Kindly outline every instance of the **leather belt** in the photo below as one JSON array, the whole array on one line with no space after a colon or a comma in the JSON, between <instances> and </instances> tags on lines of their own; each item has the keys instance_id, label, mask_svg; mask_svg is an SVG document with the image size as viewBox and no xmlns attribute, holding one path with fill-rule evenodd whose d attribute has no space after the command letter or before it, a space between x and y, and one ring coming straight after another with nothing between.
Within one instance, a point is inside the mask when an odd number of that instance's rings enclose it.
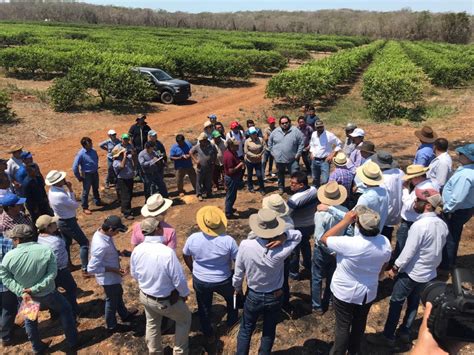
<instances>
[{"instance_id":1,"label":"leather belt","mask_svg":"<svg viewBox=\"0 0 474 355\"><path fill-rule=\"evenodd\" d=\"M326 157L319 158L317 157L313 158L314 160L323 161L327 159L327 155Z\"/></svg>"},{"instance_id":2,"label":"leather belt","mask_svg":"<svg viewBox=\"0 0 474 355\"><path fill-rule=\"evenodd\" d=\"M141 292L142 294L148 298L149 298L155 301L162 301L169 300L171 295L164 297L158 297L152 296L147 294L142 291Z\"/></svg>"}]
</instances>

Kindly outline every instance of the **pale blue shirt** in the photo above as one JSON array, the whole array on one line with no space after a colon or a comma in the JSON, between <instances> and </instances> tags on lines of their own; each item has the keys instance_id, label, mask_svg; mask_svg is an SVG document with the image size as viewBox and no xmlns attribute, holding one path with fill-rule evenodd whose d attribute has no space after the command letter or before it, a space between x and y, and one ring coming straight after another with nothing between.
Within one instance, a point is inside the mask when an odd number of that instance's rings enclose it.
<instances>
[{"instance_id":1,"label":"pale blue shirt","mask_svg":"<svg viewBox=\"0 0 474 355\"><path fill-rule=\"evenodd\" d=\"M446 223L433 212L421 214L409 229L406 243L398 258L396 259L395 264L400 270L408 275L412 280L420 283L424 283L434 279L437 275L436 270L442 259L442 251L445 244L447 236L449 232Z\"/></svg>"},{"instance_id":2,"label":"pale blue shirt","mask_svg":"<svg viewBox=\"0 0 474 355\"><path fill-rule=\"evenodd\" d=\"M457 210L473 208L474 206L474 163L459 167L445 185L442 194L444 206L444 211L449 213Z\"/></svg>"},{"instance_id":3,"label":"pale blue shirt","mask_svg":"<svg viewBox=\"0 0 474 355\"><path fill-rule=\"evenodd\" d=\"M92 240L90 254L91 256L86 270L90 273L95 274L97 283L102 286L107 285L122 284L122 277L118 274L114 272L106 272L105 268L113 268L120 269L119 257L119 253L116 248L112 237L106 235L98 230L94 234Z\"/></svg>"},{"instance_id":4,"label":"pale blue shirt","mask_svg":"<svg viewBox=\"0 0 474 355\"><path fill-rule=\"evenodd\" d=\"M173 249L163 245L163 236L145 236L144 242L135 247L132 253L130 261L130 266L131 276L138 281L140 290L147 295L155 297L168 297L175 288L181 297L185 297L189 295L189 291L183 269Z\"/></svg>"},{"instance_id":5,"label":"pale blue shirt","mask_svg":"<svg viewBox=\"0 0 474 355\"><path fill-rule=\"evenodd\" d=\"M452 171L452 160L448 153L444 152L436 157L432 160L429 166L429 170L427 173L427 177L437 182L441 188L444 186L451 175Z\"/></svg>"},{"instance_id":6,"label":"pale blue shirt","mask_svg":"<svg viewBox=\"0 0 474 355\"><path fill-rule=\"evenodd\" d=\"M330 213L326 211L319 211L314 214L314 223L315 227L314 234L314 238L315 242L327 252L331 254L335 253L323 244L319 242L321 238L324 234L326 232L331 228L342 220L342 218L348 210L345 206L333 206L333 208L338 209L342 214L335 215Z\"/></svg>"},{"instance_id":7,"label":"pale blue shirt","mask_svg":"<svg viewBox=\"0 0 474 355\"><path fill-rule=\"evenodd\" d=\"M238 247L236 242L230 235L221 235L216 237L210 236L201 232L190 235L187 239L183 249L183 254L193 258L193 276L203 282L216 283L224 281L232 276L232 262L237 258Z\"/></svg>"},{"instance_id":8,"label":"pale blue shirt","mask_svg":"<svg viewBox=\"0 0 474 355\"><path fill-rule=\"evenodd\" d=\"M379 213L380 217L380 221L379 228L381 232L387 220L389 206L388 208L389 197L386 189L382 187L368 187L360 197L358 201L356 206L365 206Z\"/></svg>"},{"instance_id":9,"label":"pale blue shirt","mask_svg":"<svg viewBox=\"0 0 474 355\"><path fill-rule=\"evenodd\" d=\"M68 267L68 256L65 241L61 237L54 235L40 234L37 241L39 244L47 246L51 248L56 258L58 270L61 270Z\"/></svg>"},{"instance_id":10,"label":"pale blue shirt","mask_svg":"<svg viewBox=\"0 0 474 355\"><path fill-rule=\"evenodd\" d=\"M256 292L266 293L281 289L283 282L284 261L290 255L293 250L300 242L302 237L301 232L294 230L286 231L287 239L283 245L273 249L266 248L267 240L259 238L243 240L240 245L235 265L235 270L233 278L233 285L236 290L242 290L242 285L245 273L247 280L247 284L249 288Z\"/></svg>"},{"instance_id":11,"label":"pale blue shirt","mask_svg":"<svg viewBox=\"0 0 474 355\"><path fill-rule=\"evenodd\" d=\"M430 144L426 143L422 143L418 148L414 159L413 164L420 165L427 167L429 166L431 162L434 158L435 157L433 149L433 145L431 142Z\"/></svg>"}]
</instances>

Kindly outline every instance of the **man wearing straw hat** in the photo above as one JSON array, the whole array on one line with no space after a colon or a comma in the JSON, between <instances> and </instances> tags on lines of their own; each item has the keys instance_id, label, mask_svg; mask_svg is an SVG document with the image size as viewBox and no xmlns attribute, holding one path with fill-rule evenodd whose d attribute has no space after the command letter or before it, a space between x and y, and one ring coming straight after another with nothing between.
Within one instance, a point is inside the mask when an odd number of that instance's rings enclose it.
<instances>
[{"instance_id":1,"label":"man wearing straw hat","mask_svg":"<svg viewBox=\"0 0 474 355\"><path fill-rule=\"evenodd\" d=\"M247 283L247 294L237 341L237 354L249 354L251 338L259 316L263 316L263 331L259 350L259 354L270 354L274 342L276 327L280 314L283 293L282 288L284 276L284 262L301 240L301 233L295 230L289 230L285 232L285 223L275 212L268 209L261 209L258 213L250 216L249 223L251 230L256 234L257 238L243 240L240 245L235 266L235 272L233 278L233 285L237 293L241 293L243 281L245 274Z\"/></svg>"},{"instance_id":2,"label":"man wearing straw hat","mask_svg":"<svg viewBox=\"0 0 474 355\"><path fill-rule=\"evenodd\" d=\"M16 181L15 177L18 170L23 165L23 161L21 157L23 146L17 144L10 146L6 152L12 154L11 158L7 162L7 167L5 171L9 178L13 188L20 188L20 184Z\"/></svg>"},{"instance_id":3,"label":"man wearing straw hat","mask_svg":"<svg viewBox=\"0 0 474 355\"><path fill-rule=\"evenodd\" d=\"M193 285L196 294L201 330L209 343L214 343L215 339L212 324L212 303L214 291L226 300L227 314L227 326L229 330L238 320L238 311L233 304L234 289L232 285L232 265L236 258L238 250L236 240L226 233L227 219L223 211L216 206L207 206L202 208L197 212L196 219L201 232L194 233L188 237L183 248L183 257L187 266L192 273Z\"/></svg>"},{"instance_id":4,"label":"man wearing straw hat","mask_svg":"<svg viewBox=\"0 0 474 355\"><path fill-rule=\"evenodd\" d=\"M336 267L335 253L319 241L323 234L339 222L342 218L321 210L316 212L314 216L314 226L315 224L314 237L315 244L314 246L312 262L312 288L311 292L313 313L321 315L328 310L331 293L329 286ZM344 186L334 181L331 181L319 188L317 193L319 202L327 206L332 206L340 211L344 214L349 210L343 205L348 195L347 191ZM322 280L326 279L324 293L322 289Z\"/></svg>"},{"instance_id":5,"label":"man wearing straw hat","mask_svg":"<svg viewBox=\"0 0 474 355\"><path fill-rule=\"evenodd\" d=\"M334 181L341 185L345 187L346 191L350 194L352 190L352 185L355 173L347 166L348 162L347 157L345 153L341 151L337 153L333 159L333 164L334 162L335 170L330 174L328 182Z\"/></svg>"},{"instance_id":6,"label":"man wearing straw hat","mask_svg":"<svg viewBox=\"0 0 474 355\"><path fill-rule=\"evenodd\" d=\"M113 168L117 178L117 183L116 187L118 199L121 205L121 211L124 217L129 220L133 220L134 218L132 214L131 203L133 193L134 175L135 175L134 168L134 160L132 154L128 153L126 149L120 146L116 146L111 153L114 160L113 164Z\"/></svg>"},{"instance_id":7,"label":"man wearing straw hat","mask_svg":"<svg viewBox=\"0 0 474 355\"><path fill-rule=\"evenodd\" d=\"M76 211L79 206L74 194L71 183L66 180L66 173L62 171L52 170L47 175L45 179L45 184L50 187L48 197L50 205L53 210L55 215L59 218L57 223L60 231L65 240L70 264L71 264L70 248L73 238L80 246L80 257L83 276L87 276L87 270L89 246L89 241L80 227L77 222Z\"/></svg>"},{"instance_id":8,"label":"man wearing straw hat","mask_svg":"<svg viewBox=\"0 0 474 355\"><path fill-rule=\"evenodd\" d=\"M174 251L163 244L163 238L160 232L159 222L154 218L149 217L142 221L140 225L145 238L144 242L137 246L132 253L130 263L131 276L137 280L140 288L139 298L145 309L146 319L146 333L145 337L149 354L162 354L161 331L161 324L164 317L170 318L176 322L175 341L173 350L174 354L188 354L189 333L191 325L191 313L185 302L189 294L187 283L183 269Z\"/></svg>"},{"instance_id":9,"label":"man wearing straw hat","mask_svg":"<svg viewBox=\"0 0 474 355\"><path fill-rule=\"evenodd\" d=\"M421 165L425 167L429 166L431 162L435 157L433 149L433 144L438 137L431 127L427 126L423 126L421 130L415 131L415 135L419 140L421 144L419 146L415 155L413 163L415 165Z\"/></svg>"}]
</instances>

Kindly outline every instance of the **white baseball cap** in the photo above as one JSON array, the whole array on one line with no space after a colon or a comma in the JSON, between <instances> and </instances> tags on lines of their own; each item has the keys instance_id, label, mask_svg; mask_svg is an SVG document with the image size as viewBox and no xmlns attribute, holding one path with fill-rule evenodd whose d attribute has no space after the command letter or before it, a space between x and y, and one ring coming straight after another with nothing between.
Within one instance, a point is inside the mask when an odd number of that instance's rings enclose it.
<instances>
[{"instance_id":1,"label":"white baseball cap","mask_svg":"<svg viewBox=\"0 0 474 355\"><path fill-rule=\"evenodd\" d=\"M110 129L107 134L110 135L115 135L116 133L116 131L112 129Z\"/></svg>"},{"instance_id":2,"label":"white baseball cap","mask_svg":"<svg viewBox=\"0 0 474 355\"><path fill-rule=\"evenodd\" d=\"M354 137L365 137L365 132L364 130L360 128L356 128L350 135L349 133L349 136Z\"/></svg>"}]
</instances>

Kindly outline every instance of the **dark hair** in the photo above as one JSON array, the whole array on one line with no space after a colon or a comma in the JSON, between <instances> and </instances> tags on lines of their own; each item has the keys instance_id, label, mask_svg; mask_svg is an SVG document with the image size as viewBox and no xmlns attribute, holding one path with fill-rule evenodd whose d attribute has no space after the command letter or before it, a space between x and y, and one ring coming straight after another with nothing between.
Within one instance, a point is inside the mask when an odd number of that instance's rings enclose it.
<instances>
[{"instance_id":1,"label":"dark hair","mask_svg":"<svg viewBox=\"0 0 474 355\"><path fill-rule=\"evenodd\" d=\"M380 234L380 232L379 228L376 228L370 231L364 229L360 224L358 220L356 223L359 230L362 235L368 237L374 237Z\"/></svg>"},{"instance_id":2,"label":"dark hair","mask_svg":"<svg viewBox=\"0 0 474 355\"><path fill-rule=\"evenodd\" d=\"M282 119L287 119L290 123L291 121L291 120L287 115L283 115L279 118L279 122L280 124Z\"/></svg>"},{"instance_id":3,"label":"dark hair","mask_svg":"<svg viewBox=\"0 0 474 355\"><path fill-rule=\"evenodd\" d=\"M145 141L145 149L147 148L151 148L155 146L155 143L151 141L147 141L146 143Z\"/></svg>"},{"instance_id":4,"label":"dark hair","mask_svg":"<svg viewBox=\"0 0 474 355\"><path fill-rule=\"evenodd\" d=\"M298 121L302 120L306 121L305 117L303 116L299 116L298 119Z\"/></svg>"},{"instance_id":5,"label":"dark hair","mask_svg":"<svg viewBox=\"0 0 474 355\"><path fill-rule=\"evenodd\" d=\"M255 124L255 123L252 119L248 119L246 122L247 126L250 124L256 125Z\"/></svg>"},{"instance_id":6,"label":"dark hair","mask_svg":"<svg viewBox=\"0 0 474 355\"><path fill-rule=\"evenodd\" d=\"M435 148L440 151L445 152L448 150L448 140L444 138L439 138L435 140L434 145Z\"/></svg>"},{"instance_id":7,"label":"dark hair","mask_svg":"<svg viewBox=\"0 0 474 355\"><path fill-rule=\"evenodd\" d=\"M84 147L87 146L85 145L89 143L90 145L92 142L91 138L87 137L83 137L80 142L82 143L80 144Z\"/></svg>"},{"instance_id":8,"label":"dark hair","mask_svg":"<svg viewBox=\"0 0 474 355\"><path fill-rule=\"evenodd\" d=\"M224 126L222 122L218 121L216 121L214 125L215 126L219 125Z\"/></svg>"},{"instance_id":9,"label":"dark hair","mask_svg":"<svg viewBox=\"0 0 474 355\"><path fill-rule=\"evenodd\" d=\"M108 231L114 231L118 229L119 228L114 228L107 223L103 223L101 227L102 230L107 232Z\"/></svg>"},{"instance_id":10,"label":"dark hair","mask_svg":"<svg viewBox=\"0 0 474 355\"><path fill-rule=\"evenodd\" d=\"M184 135L182 134L177 134L175 138L177 143L179 141L184 141L185 139Z\"/></svg>"},{"instance_id":11,"label":"dark hair","mask_svg":"<svg viewBox=\"0 0 474 355\"><path fill-rule=\"evenodd\" d=\"M307 110L309 111L313 110L311 111L315 111L315 107L313 105L309 105Z\"/></svg>"},{"instance_id":12,"label":"dark hair","mask_svg":"<svg viewBox=\"0 0 474 355\"><path fill-rule=\"evenodd\" d=\"M297 171L291 174L291 179L296 179L299 184L309 185L308 184L308 178L306 173L302 171Z\"/></svg>"}]
</instances>

